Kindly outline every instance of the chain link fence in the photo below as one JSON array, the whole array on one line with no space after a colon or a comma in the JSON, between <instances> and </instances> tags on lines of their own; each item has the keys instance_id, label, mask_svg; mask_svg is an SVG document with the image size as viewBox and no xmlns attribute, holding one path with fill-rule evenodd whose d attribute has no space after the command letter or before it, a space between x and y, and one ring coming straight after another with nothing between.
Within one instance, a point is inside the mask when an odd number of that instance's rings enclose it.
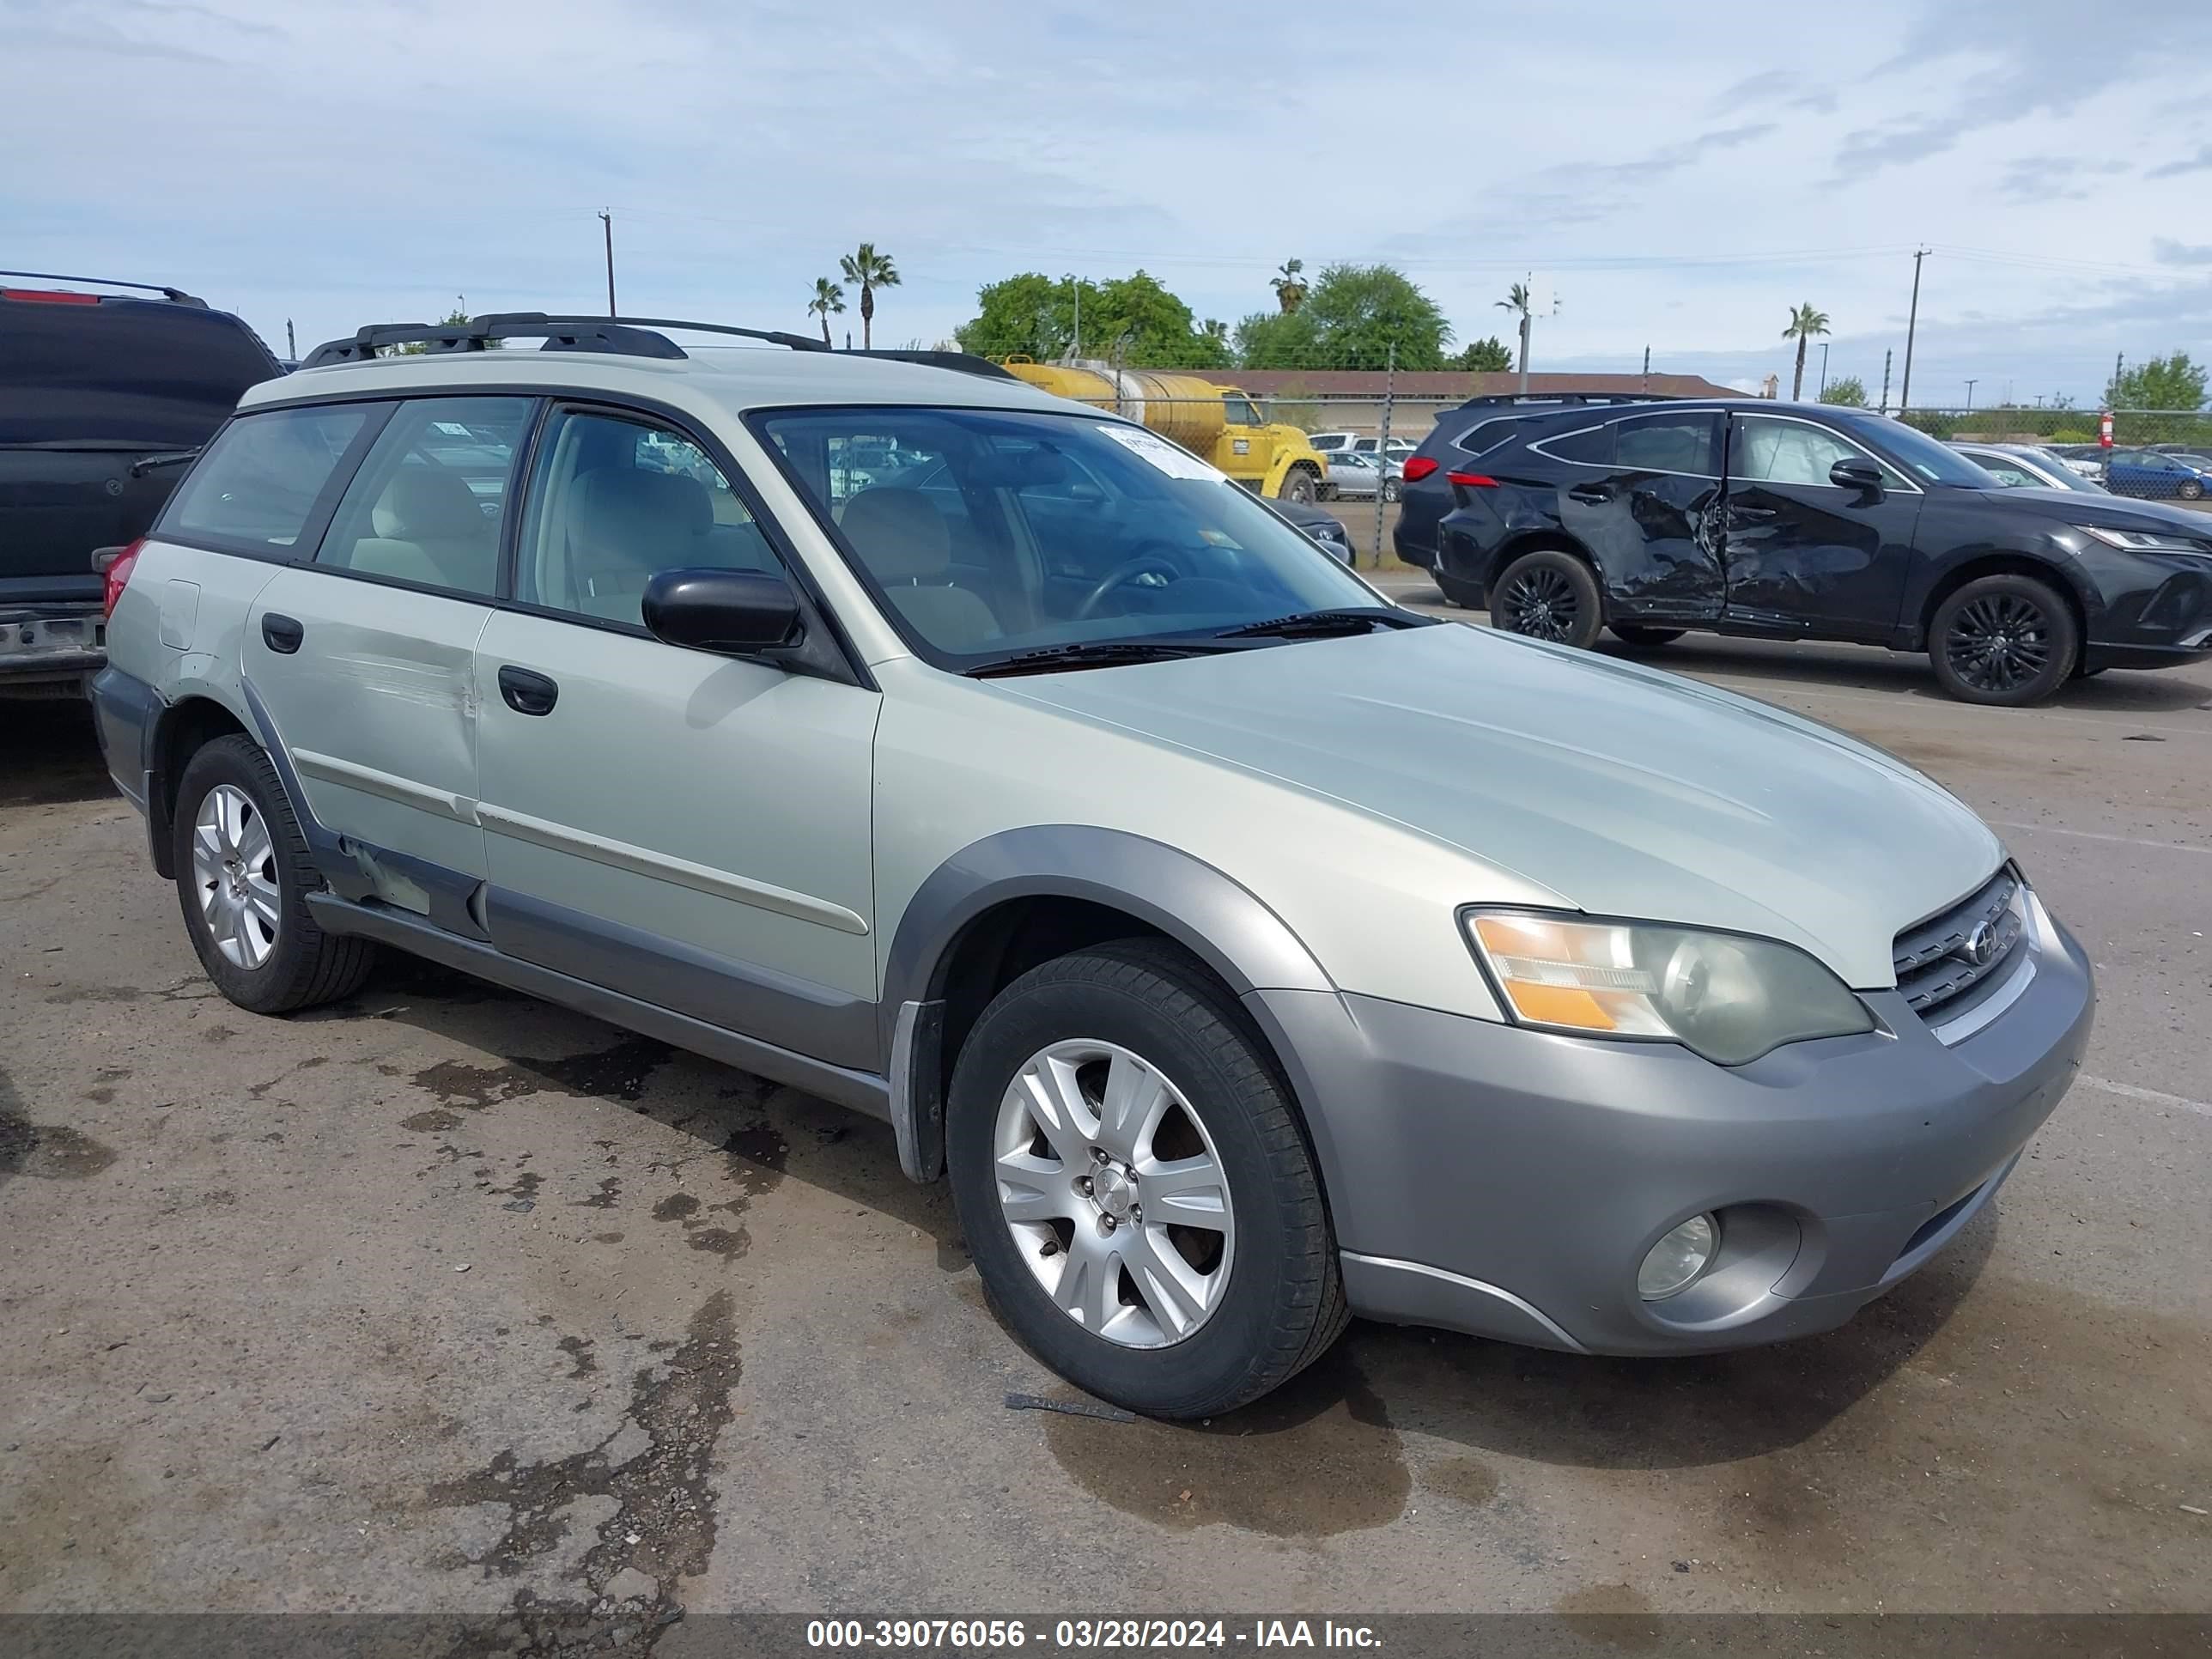
<instances>
[{"instance_id":1,"label":"chain link fence","mask_svg":"<svg viewBox=\"0 0 2212 1659\"><path fill-rule=\"evenodd\" d=\"M2100 410L2000 406L1978 410L1914 409L1899 418L1944 442L2029 446L2047 450L2076 473L2102 484L2116 495L2195 506L2212 499L2212 411L2126 410L2112 411L2113 443L2108 451L2100 441Z\"/></svg>"}]
</instances>

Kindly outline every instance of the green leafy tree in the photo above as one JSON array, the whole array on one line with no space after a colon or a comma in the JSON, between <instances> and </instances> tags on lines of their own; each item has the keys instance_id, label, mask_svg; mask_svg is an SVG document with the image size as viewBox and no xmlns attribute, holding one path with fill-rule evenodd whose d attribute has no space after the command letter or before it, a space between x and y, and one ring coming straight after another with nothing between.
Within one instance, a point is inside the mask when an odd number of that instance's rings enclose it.
<instances>
[{"instance_id":1,"label":"green leafy tree","mask_svg":"<svg viewBox=\"0 0 2212 1659\"><path fill-rule=\"evenodd\" d=\"M833 314L842 314L846 311L842 287L826 277L818 277L815 283L813 296L805 307L808 313L819 318L824 347L832 345L829 318Z\"/></svg>"},{"instance_id":2,"label":"green leafy tree","mask_svg":"<svg viewBox=\"0 0 2212 1659\"><path fill-rule=\"evenodd\" d=\"M1127 277L1102 282L1050 278L1036 272L1021 273L979 289L979 315L955 331L962 350L997 358L1019 352L1048 362L1078 349L1085 357L1116 360L1133 367L1221 368L1231 360L1225 327L1200 328L1187 304L1141 269ZM1075 330L1079 296L1081 332L1079 348Z\"/></svg>"},{"instance_id":3,"label":"green leafy tree","mask_svg":"<svg viewBox=\"0 0 2212 1659\"><path fill-rule=\"evenodd\" d=\"M1277 313L1253 313L1241 320L1235 330L1236 359L1241 367L1258 369L1311 368L1332 366L1322 361L1320 331L1311 314L1303 312Z\"/></svg>"},{"instance_id":4,"label":"green leafy tree","mask_svg":"<svg viewBox=\"0 0 2212 1659\"><path fill-rule=\"evenodd\" d=\"M1868 398L1863 380L1855 375L1831 380L1820 394L1819 401L1823 404L1857 408L1868 407Z\"/></svg>"},{"instance_id":5,"label":"green leafy tree","mask_svg":"<svg viewBox=\"0 0 2212 1659\"><path fill-rule=\"evenodd\" d=\"M1471 372L1504 372L1512 368L1512 352L1498 337L1493 336L1469 344L1460 353L1455 366Z\"/></svg>"},{"instance_id":6,"label":"green leafy tree","mask_svg":"<svg viewBox=\"0 0 2212 1659\"><path fill-rule=\"evenodd\" d=\"M863 324L863 349L872 349L872 327L875 309L875 290L899 285L902 279L890 255L878 253L872 242L862 242L854 253L841 257L841 271L846 282L859 288L859 308Z\"/></svg>"},{"instance_id":7,"label":"green leafy tree","mask_svg":"<svg viewBox=\"0 0 2212 1659\"><path fill-rule=\"evenodd\" d=\"M1395 346L1396 367L1411 371L1444 368L1451 331L1439 307L1401 272L1390 266L1336 264L1321 270L1297 311L1247 315L1236 329L1238 362L1246 368L1383 368Z\"/></svg>"},{"instance_id":8,"label":"green leafy tree","mask_svg":"<svg viewBox=\"0 0 2212 1659\"><path fill-rule=\"evenodd\" d=\"M465 325L471 321L471 316L466 307L465 296L457 296L456 308L437 320L436 327L447 328ZM387 355L425 355L430 350L428 342L414 342L386 349ZM491 340L485 343L488 349L500 349L504 342Z\"/></svg>"},{"instance_id":9,"label":"green leafy tree","mask_svg":"<svg viewBox=\"0 0 2212 1659\"><path fill-rule=\"evenodd\" d=\"M1785 340L1794 338L1797 343L1791 399L1795 401L1801 398L1808 349L1811 337L1829 333L1829 317L1808 303L1802 303L1792 312L1782 336Z\"/></svg>"},{"instance_id":10,"label":"green leafy tree","mask_svg":"<svg viewBox=\"0 0 2212 1659\"><path fill-rule=\"evenodd\" d=\"M2208 368L2194 364L2186 351L2177 349L2166 357L2153 357L2124 370L2106 389L2105 407L2115 410L2198 410L2207 404Z\"/></svg>"},{"instance_id":11,"label":"green leafy tree","mask_svg":"<svg viewBox=\"0 0 2212 1659\"><path fill-rule=\"evenodd\" d=\"M1291 258L1282 264L1272 282L1281 314L1295 313L1308 296L1309 286L1302 277L1303 260Z\"/></svg>"}]
</instances>

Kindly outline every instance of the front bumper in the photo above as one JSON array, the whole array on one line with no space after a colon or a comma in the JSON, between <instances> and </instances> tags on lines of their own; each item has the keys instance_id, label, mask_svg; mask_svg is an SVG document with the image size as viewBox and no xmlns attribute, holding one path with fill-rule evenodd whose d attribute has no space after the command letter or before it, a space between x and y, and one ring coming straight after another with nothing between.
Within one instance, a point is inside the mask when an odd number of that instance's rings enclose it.
<instances>
[{"instance_id":1,"label":"front bumper","mask_svg":"<svg viewBox=\"0 0 2212 1659\"><path fill-rule=\"evenodd\" d=\"M1832 1328L1935 1255L1985 1205L2071 1083L2088 1038L2094 999L2088 962L2066 933L2045 917L2033 940L2034 975L2002 1014L1948 1047L1893 991L1868 996L1884 1031L1789 1045L1744 1067L1721 1068L1673 1044L1620 1042L1554 1035L1352 995L1262 990L1248 1000L1283 1052L1314 1130L1354 1311L1385 1321L1434 1325L1537 1346L1620 1355L1693 1352L1758 1344ZM1717 1263L1680 1297L1647 1304L1635 1293L1636 1268L1652 1243L1683 1220L1706 1211L1722 1217Z\"/></svg>"}]
</instances>

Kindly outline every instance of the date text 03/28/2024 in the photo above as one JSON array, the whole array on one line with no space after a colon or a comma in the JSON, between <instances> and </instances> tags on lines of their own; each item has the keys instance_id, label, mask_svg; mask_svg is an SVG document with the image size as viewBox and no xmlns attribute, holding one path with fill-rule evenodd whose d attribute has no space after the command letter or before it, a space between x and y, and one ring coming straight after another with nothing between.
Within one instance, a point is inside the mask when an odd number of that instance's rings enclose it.
<instances>
[{"instance_id":1,"label":"date text 03/28/2024","mask_svg":"<svg viewBox=\"0 0 2212 1659\"><path fill-rule=\"evenodd\" d=\"M1224 1620L1124 1619L1059 1620L1048 1626L1018 1619L811 1620L805 1631L808 1647L830 1650L949 1650L988 1652L1035 1647L1048 1650L1164 1650L1241 1646L1260 1649L1319 1648L1375 1649L1381 1640L1368 1626L1300 1619L1261 1619L1233 1626Z\"/></svg>"}]
</instances>

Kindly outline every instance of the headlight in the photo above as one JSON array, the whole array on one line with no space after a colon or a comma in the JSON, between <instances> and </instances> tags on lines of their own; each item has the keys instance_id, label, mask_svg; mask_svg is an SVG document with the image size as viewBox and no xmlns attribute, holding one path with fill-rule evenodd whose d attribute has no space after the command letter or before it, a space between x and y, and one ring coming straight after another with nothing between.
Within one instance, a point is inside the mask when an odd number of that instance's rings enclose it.
<instances>
[{"instance_id":1,"label":"headlight","mask_svg":"<svg viewBox=\"0 0 2212 1659\"><path fill-rule=\"evenodd\" d=\"M2208 550L2204 543L2178 534L2162 534L2093 526L2075 526L2075 529L2112 547L2128 550L2157 550L2200 552Z\"/></svg>"},{"instance_id":2,"label":"headlight","mask_svg":"<svg viewBox=\"0 0 2212 1659\"><path fill-rule=\"evenodd\" d=\"M1600 922L1526 911L1469 911L1462 914L1468 938L1504 994L1513 1018L1520 1024L1593 1036L1677 1041L1718 1065L1741 1065L1790 1042L1871 1031L1875 1024L1866 1007L1834 975L1801 950L1776 941L1655 925Z\"/></svg>"}]
</instances>

